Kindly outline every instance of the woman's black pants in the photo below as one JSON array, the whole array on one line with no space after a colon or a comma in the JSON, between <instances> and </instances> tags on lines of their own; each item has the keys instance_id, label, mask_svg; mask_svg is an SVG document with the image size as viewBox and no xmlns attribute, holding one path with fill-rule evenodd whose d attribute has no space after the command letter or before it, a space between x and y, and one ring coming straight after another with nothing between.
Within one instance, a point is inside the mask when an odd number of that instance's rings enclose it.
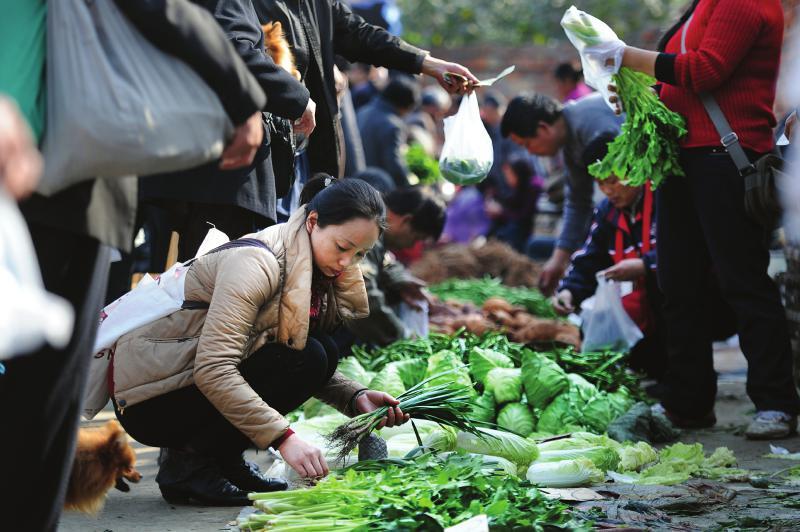
<instances>
[{"instance_id":1,"label":"woman's black pants","mask_svg":"<svg viewBox=\"0 0 800 532\"><path fill-rule=\"evenodd\" d=\"M125 408L122 414L115 408L118 419L128 433L136 440L148 446L186 449L222 459L240 454L253 443L224 417L194 384ZM297 408L322 388L332 376L338 366L338 351L334 342L326 335L309 336L306 346L303 350L294 350L279 344L267 344L255 352L240 364L239 371L250 386L267 404L284 415Z\"/></svg>"},{"instance_id":2,"label":"woman's black pants","mask_svg":"<svg viewBox=\"0 0 800 532\"><path fill-rule=\"evenodd\" d=\"M744 182L727 153L712 153L707 150L685 149L681 161L686 177L670 177L657 192L658 262L658 279L664 298L668 368L665 382L667 390L663 403L667 410L684 417L700 418L713 408L717 389L717 380L712 357L712 315L714 306L709 295L715 291L708 287L709 271L713 270L723 297L735 313L741 348L748 362L747 392L758 410L776 410L797 415L800 403L792 376L792 360L787 322L778 289L767 273L770 258L767 243L767 231L747 217L744 207Z\"/></svg>"}]
</instances>

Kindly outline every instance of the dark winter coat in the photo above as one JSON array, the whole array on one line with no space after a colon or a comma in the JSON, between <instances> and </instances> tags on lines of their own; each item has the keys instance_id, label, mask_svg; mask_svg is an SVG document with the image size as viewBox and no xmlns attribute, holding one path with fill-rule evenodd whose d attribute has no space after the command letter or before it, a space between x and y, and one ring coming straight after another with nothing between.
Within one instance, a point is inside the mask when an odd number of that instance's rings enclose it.
<instances>
[{"instance_id":1,"label":"dark winter coat","mask_svg":"<svg viewBox=\"0 0 800 532\"><path fill-rule=\"evenodd\" d=\"M421 73L425 52L408 44L379 27L367 24L360 16L354 14L346 4L336 0L252 0L261 24L274 21L281 22L290 45L295 53L298 67L316 105L316 116L317 128L310 138L308 150L312 172L326 172L334 176L340 176L343 171L340 164L339 111L336 95L333 71L335 55L339 55L352 62L361 62L414 74Z\"/></svg>"}]
</instances>

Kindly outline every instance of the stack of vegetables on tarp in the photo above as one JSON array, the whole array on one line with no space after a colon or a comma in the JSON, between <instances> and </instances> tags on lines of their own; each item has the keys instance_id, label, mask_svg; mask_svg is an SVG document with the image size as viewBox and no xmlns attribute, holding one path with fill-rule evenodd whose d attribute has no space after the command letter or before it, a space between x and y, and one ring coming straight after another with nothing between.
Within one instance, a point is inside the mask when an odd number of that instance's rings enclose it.
<instances>
[{"instance_id":1,"label":"stack of vegetables on tarp","mask_svg":"<svg viewBox=\"0 0 800 532\"><path fill-rule=\"evenodd\" d=\"M557 317L549 301L536 289L506 286L497 279L487 278L480 279L452 279L429 287L430 291L439 299L431 304L429 319L431 330L451 335L462 328L472 333L480 335L490 331L503 331L511 340L526 344L555 343L581 348L580 331L575 325Z\"/></svg>"}]
</instances>

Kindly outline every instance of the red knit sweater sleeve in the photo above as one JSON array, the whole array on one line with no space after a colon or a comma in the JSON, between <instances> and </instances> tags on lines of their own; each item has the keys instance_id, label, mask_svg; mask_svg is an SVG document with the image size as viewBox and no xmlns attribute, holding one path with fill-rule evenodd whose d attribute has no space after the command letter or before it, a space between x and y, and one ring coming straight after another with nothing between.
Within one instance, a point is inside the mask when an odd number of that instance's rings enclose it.
<instances>
[{"instance_id":1,"label":"red knit sweater sleeve","mask_svg":"<svg viewBox=\"0 0 800 532\"><path fill-rule=\"evenodd\" d=\"M726 82L745 56L751 49L761 31L763 22L759 5L760 0L719 0L710 15L707 26L697 49L687 43L687 53L678 55L675 61L675 76L678 85L697 93L712 91ZM687 36L691 36L691 27ZM698 21L692 21L693 26Z\"/></svg>"}]
</instances>

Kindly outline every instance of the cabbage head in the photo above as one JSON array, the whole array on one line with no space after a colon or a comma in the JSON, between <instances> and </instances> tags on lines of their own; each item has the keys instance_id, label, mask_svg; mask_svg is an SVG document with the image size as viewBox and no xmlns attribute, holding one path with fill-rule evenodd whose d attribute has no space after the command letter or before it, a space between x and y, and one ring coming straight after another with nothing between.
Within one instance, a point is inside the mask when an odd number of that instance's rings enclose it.
<instances>
[{"instance_id":1,"label":"cabbage head","mask_svg":"<svg viewBox=\"0 0 800 532\"><path fill-rule=\"evenodd\" d=\"M393 362L386 365L395 367L406 389L409 389L425 379L427 368L427 361L422 358L410 358Z\"/></svg>"},{"instance_id":2,"label":"cabbage head","mask_svg":"<svg viewBox=\"0 0 800 532\"><path fill-rule=\"evenodd\" d=\"M625 393L618 392L610 394L600 392L595 396L590 398L581 410L583 418L583 423L589 428L597 432L605 432L610 424L621 415L625 413L632 403L630 397Z\"/></svg>"},{"instance_id":3,"label":"cabbage head","mask_svg":"<svg viewBox=\"0 0 800 532\"><path fill-rule=\"evenodd\" d=\"M496 404L493 393L484 393L474 400L470 411L469 418L472 420L487 423L494 423L496 418Z\"/></svg>"},{"instance_id":4,"label":"cabbage head","mask_svg":"<svg viewBox=\"0 0 800 532\"><path fill-rule=\"evenodd\" d=\"M476 346L470 352L468 357L471 374L476 382L485 383L486 376L491 369L496 368L513 368L514 364L510 357L495 350Z\"/></svg>"},{"instance_id":5,"label":"cabbage head","mask_svg":"<svg viewBox=\"0 0 800 532\"><path fill-rule=\"evenodd\" d=\"M369 384L371 378L368 378L368 373L354 356L349 356L340 360L337 367L337 371L338 371L350 379L355 381L360 384L365 385Z\"/></svg>"},{"instance_id":6,"label":"cabbage head","mask_svg":"<svg viewBox=\"0 0 800 532\"><path fill-rule=\"evenodd\" d=\"M395 367L388 365L378 372L369 384L370 389L384 392L389 394L396 398L407 390L405 387L399 373Z\"/></svg>"},{"instance_id":7,"label":"cabbage head","mask_svg":"<svg viewBox=\"0 0 800 532\"><path fill-rule=\"evenodd\" d=\"M554 462L535 462L528 469L526 477L531 483L544 487L559 488L579 487L604 482L605 474L586 458L573 459Z\"/></svg>"},{"instance_id":8,"label":"cabbage head","mask_svg":"<svg viewBox=\"0 0 800 532\"><path fill-rule=\"evenodd\" d=\"M514 463L519 467L526 467L537 459L539 454L537 445L532 441L512 433L492 429L480 428L479 432L484 433L482 437L470 433L458 432L456 441L458 450L471 453L502 457Z\"/></svg>"},{"instance_id":9,"label":"cabbage head","mask_svg":"<svg viewBox=\"0 0 800 532\"><path fill-rule=\"evenodd\" d=\"M569 382L563 369L550 359L526 348L522 354L522 364L521 368L523 384L528 404L537 408L544 408L550 401L568 388Z\"/></svg>"},{"instance_id":10,"label":"cabbage head","mask_svg":"<svg viewBox=\"0 0 800 532\"><path fill-rule=\"evenodd\" d=\"M624 472L627 471L640 471L644 466L658 461L658 454L647 442L638 442L634 444L625 445L617 450L620 458L619 470Z\"/></svg>"},{"instance_id":11,"label":"cabbage head","mask_svg":"<svg viewBox=\"0 0 800 532\"><path fill-rule=\"evenodd\" d=\"M462 362L461 358L452 351L448 350L442 350L430 356L428 360L426 379L439 373L450 372L445 375L435 378L427 383L426 386L430 387L443 384L451 384L457 387L469 390L471 395L476 396L477 392L475 390L466 365Z\"/></svg>"},{"instance_id":12,"label":"cabbage head","mask_svg":"<svg viewBox=\"0 0 800 532\"><path fill-rule=\"evenodd\" d=\"M489 371L486 378L486 391L493 393L497 404L500 405L511 402L519 402L522 397L522 382L520 369L516 368L494 368Z\"/></svg>"},{"instance_id":13,"label":"cabbage head","mask_svg":"<svg viewBox=\"0 0 800 532\"><path fill-rule=\"evenodd\" d=\"M554 434L585 430L581 423L581 417L580 410L573 405L570 393L565 392L554 399L540 414L536 430L541 433Z\"/></svg>"},{"instance_id":14,"label":"cabbage head","mask_svg":"<svg viewBox=\"0 0 800 532\"><path fill-rule=\"evenodd\" d=\"M535 418L527 406L520 403L508 403L499 412L497 416L497 425L502 428L520 435L526 437L534 431L535 425Z\"/></svg>"}]
</instances>

